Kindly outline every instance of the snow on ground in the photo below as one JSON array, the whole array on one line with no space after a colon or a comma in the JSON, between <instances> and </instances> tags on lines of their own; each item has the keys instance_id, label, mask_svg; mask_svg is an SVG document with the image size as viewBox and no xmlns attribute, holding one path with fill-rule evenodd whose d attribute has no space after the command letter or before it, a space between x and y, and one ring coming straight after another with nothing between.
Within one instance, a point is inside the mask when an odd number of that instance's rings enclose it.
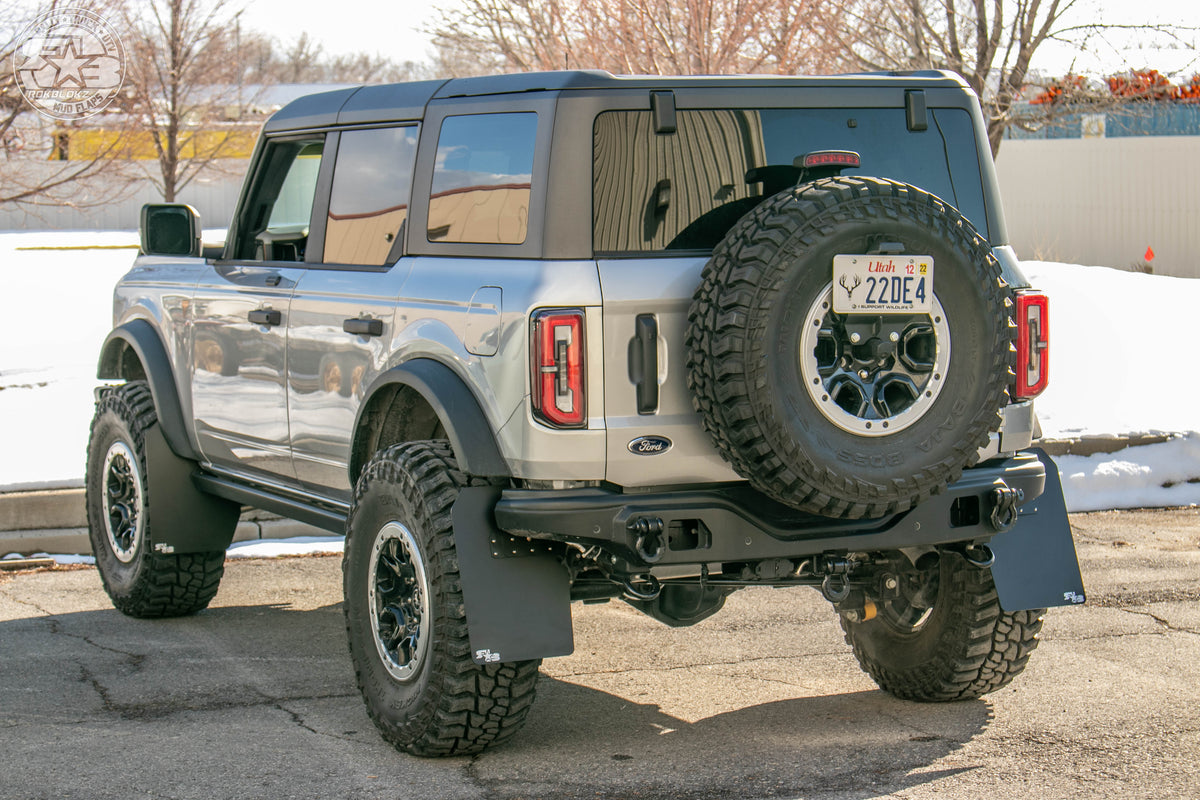
<instances>
[{"instance_id":1,"label":"snow on ground","mask_svg":"<svg viewBox=\"0 0 1200 800\"><path fill-rule=\"evenodd\" d=\"M1067 455L1055 459L1062 477L1064 493L1068 509L1075 512L1110 509L1200 505L1200 433L1193 432L1168 442L1129 448L1114 454L1087 457Z\"/></svg>"},{"instance_id":2,"label":"snow on ground","mask_svg":"<svg viewBox=\"0 0 1200 800\"><path fill-rule=\"evenodd\" d=\"M334 536L306 536L288 538L237 542L230 546L226 554L226 558L271 558L285 556L324 554L339 554L343 552L344 538ZM1 560L12 558L49 557L59 564L83 564L94 565L95 557L86 555L71 555L36 553L31 556L23 556L15 553L4 556Z\"/></svg>"},{"instance_id":3,"label":"snow on ground","mask_svg":"<svg viewBox=\"0 0 1200 800\"><path fill-rule=\"evenodd\" d=\"M1156 432L1182 434L1169 442L1088 458L1069 456L1059 459L1069 506L1072 510L1165 505L1199 504L1200 478L1200 373L1191 357L1200 306L1200 281L1130 273L1105 268L1043 262L1023 263L1032 284L1050 294L1051 387L1036 404L1046 438L1125 435ZM0 472L0 490L81 486L96 364L101 344L110 329L112 287L133 261L137 238L134 232L0 232ZM271 542L234 546L269 554Z\"/></svg>"},{"instance_id":4,"label":"snow on ground","mask_svg":"<svg viewBox=\"0 0 1200 800\"><path fill-rule=\"evenodd\" d=\"M1200 314L1200 280L1140 274L1100 267L1046 262L1023 262L1022 267L1032 285L1050 295L1050 388L1035 402L1044 437L1055 439L1159 433L1190 434L1164 443L1127 449L1111 455L1058 457L1068 508L1073 511L1200 504L1200 481L1200 462L1200 369L1189 354L1197 345L1197 319Z\"/></svg>"},{"instance_id":5,"label":"snow on ground","mask_svg":"<svg viewBox=\"0 0 1200 800\"><path fill-rule=\"evenodd\" d=\"M1110 434L1121 435L1151 432L1182 432L1200 430L1200 368L1189 354L1200 345L1197 339L1200 317L1200 280L1138 274L1108 268L1045 262L1023 262L1022 267L1032 285L1050 295L1050 387L1037 401L1038 416L1047 439Z\"/></svg>"},{"instance_id":6,"label":"snow on ground","mask_svg":"<svg viewBox=\"0 0 1200 800\"><path fill-rule=\"evenodd\" d=\"M137 234L126 232L56 232L52 233L0 233L0 421L0 488L44 488L82 485L87 434L92 412L95 373L101 345L112 326L112 292L114 284L128 269L136 252ZM23 248L97 246L124 249L51 250Z\"/></svg>"}]
</instances>

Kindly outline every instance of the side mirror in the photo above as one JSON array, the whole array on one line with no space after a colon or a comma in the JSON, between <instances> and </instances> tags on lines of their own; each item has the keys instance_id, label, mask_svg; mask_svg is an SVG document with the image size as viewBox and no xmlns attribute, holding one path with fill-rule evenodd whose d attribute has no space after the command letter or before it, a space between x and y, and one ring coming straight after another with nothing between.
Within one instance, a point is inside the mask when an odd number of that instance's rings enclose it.
<instances>
[{"instance_id":1,"label":"side mirror","mask_svg":"<svg viewBox=\"0 0 1200 800\"><path fill-rule=\"evenodd\" d=\"M202 253L200 214L187 204L146 204L141 208L140 231L140 244L142 253L146 255L199 257Z\"/></svg>"}]
</instances>

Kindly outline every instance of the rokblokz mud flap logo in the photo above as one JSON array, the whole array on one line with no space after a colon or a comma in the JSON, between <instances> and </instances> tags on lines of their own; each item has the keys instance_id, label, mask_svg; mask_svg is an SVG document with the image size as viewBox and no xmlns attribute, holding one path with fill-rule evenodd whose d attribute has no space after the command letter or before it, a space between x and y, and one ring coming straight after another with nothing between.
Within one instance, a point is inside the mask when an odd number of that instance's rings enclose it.
<instances>
[{"instance_id":1,"label":"rokblokz mud flap logo","mask_svg":"<svg viewBox=\"0 0 1200 800\"><path fill-rule=\"evenodd\" d=\"M17 86L28 103L41 114L60 120L80 119L99 112L113 100L123 83L125 75L125 53L116 29L100 16L85 9L66 8L53 10L39 17L24 31L14 52L12 66Z\"/></svg>"}]
</instances>

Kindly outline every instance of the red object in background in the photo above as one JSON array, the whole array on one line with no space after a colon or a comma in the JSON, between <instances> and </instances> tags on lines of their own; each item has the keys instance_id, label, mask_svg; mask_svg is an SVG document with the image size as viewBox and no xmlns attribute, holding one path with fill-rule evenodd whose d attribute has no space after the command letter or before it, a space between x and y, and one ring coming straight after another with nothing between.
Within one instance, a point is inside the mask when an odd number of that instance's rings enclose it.
<instances>
[{"instance_id":1,"label":"red object in background","mask_svg":"<svg viewBox=\"0 0 1200 800\"><path fill-rule=\"evenodd\" d=\"M1144 255L1144 260L1148 262L1154 260L1155 254L1152 247L1148 247Z\"/></svg>"}]
</instances>

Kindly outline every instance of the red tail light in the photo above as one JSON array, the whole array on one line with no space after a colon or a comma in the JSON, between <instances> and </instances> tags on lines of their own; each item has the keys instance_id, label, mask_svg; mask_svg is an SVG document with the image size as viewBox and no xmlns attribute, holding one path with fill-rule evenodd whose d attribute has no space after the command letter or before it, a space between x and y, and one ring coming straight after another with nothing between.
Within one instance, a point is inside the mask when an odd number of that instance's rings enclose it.
<instances>
[{"instance_id":1,"label":"red tail light","mask_svg":"<svg viewBox=\"0 0 1200 800\"><path fill-rule=\"evenodd\" d=\"M563 428L577 428L586 426L584 380L584 311L577 309L553 309L535 312L532 318L531 345L532 377L531 393L534 416L551 426Z\"/></svg>"},{"instance_id":2,"label":"red tail light","mask_svg":"<svg viewBox=\"0 0 1200 800\"><path fill-rule=\"evenodd\" d=\"M1031 399L1043 392L1048 384L1049 348L1048 321L1048 296L1035 292L1019 292L1016 297L1017 301L1016 309L1018 326L1016 376L1014 395L1017 399Z\"/></svg>"}]
</instances>

